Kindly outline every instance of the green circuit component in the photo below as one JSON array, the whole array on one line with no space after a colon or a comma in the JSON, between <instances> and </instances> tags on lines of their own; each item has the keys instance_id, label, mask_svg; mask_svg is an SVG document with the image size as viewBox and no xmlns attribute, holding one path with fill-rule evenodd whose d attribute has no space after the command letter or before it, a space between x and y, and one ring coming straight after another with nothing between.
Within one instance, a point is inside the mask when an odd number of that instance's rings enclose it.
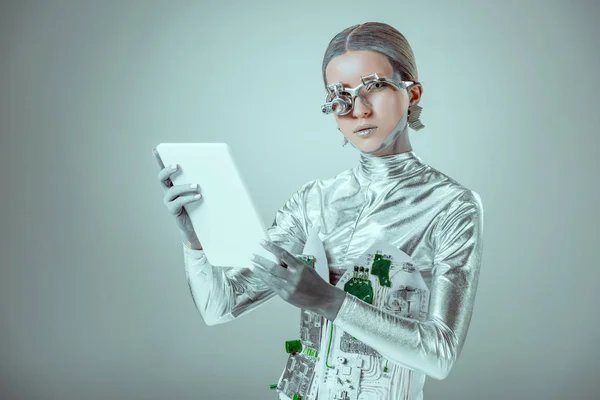
<instances>
[{"instance_id":1,"label":"green circuit component","mask_svg":"<svg viewBox=\"0 0 600 400\"><path fill-rule=\"evenodd\" d=\"M310 267L315 267L316 258L314 256L310 255L304 255L300 254L302 255L296 255L294 256L305 264Z\"/></svg>"},{"instance_id":2,"label":"green circuit component","mask_svg":"<svg viewBox=\"0 0 600 400\"><path fill-rule=\"evenodd\" d=\"M274 390L278 388L276 387L279 385L275 384L270 384L270 390Z\"/></svg>"},{"instance_id":3,"label":"green circuit component","mask_svg":"<svg viewBox=\"0 0 600 400\"><path fill-rule=\"evenodd\" d=\"M382 258L384 257L380 254L376 254L374 258L374 262L373 262L371 270L371 274L375 275L379 277L379 282L381 286L391 287L391 282L389 276L390 268L391 264L391 260Z\"/></svg>"},{"instance_id":4,"label":"green circuit component","mask_svg":"<svg viewBox=\"0 0 600 400\"><path fill-rule=\"evenodd\" d=\"M298 353L302 351L302 344L300 340L293 340L291 341L286 341L285 344L285 348L287 353L291 353L293 354Z\"/></svg>"},{"instance_id":5,"label":"green circuit component","mask_svg":"<svg viewBox=\"0 0 600 400\"><path fill-rule=\"evenodd\" d=\"M374 294L373 288L369 279L363 278L364 270L361 266L362 271L358 274L359 269L357 265L354 268L354 277L349 280L344 286L344 291L348 293L353 295L363 301L372 305Z\"/></svg>"},{"instance_id":6,"label":"green circuit component","mask_svg":"<svg viewBox=\"0 0 600 400\"><path fill-rule=\"evenodd\" d=\"M312 357L317 358L318 356L318 352L308 347L305 347L302 352L307 355Z\"/></svg>"},{"instance_id":7,"label":"green circuit component","mask_svg":"<svg viewBox=\"0 0 600 400\"><path fill-rule=\"evenodd\" d=\"M297 393L295 393L293 397L293 400L300 400L303 398Z\"/></svg>"}]
</instances>

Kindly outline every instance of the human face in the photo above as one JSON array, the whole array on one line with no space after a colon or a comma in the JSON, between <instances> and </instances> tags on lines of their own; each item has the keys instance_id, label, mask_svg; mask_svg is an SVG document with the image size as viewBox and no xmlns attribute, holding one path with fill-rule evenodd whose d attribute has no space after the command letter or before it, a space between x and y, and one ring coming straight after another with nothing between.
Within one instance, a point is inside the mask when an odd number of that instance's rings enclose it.
<instances>
[{"instance_id":1,"label":"human face","mask_svg":"<svg viewBox=\"0 0 600 400\"><path fill-rule=\"evenodd\" d=\"M405 111L408 107L409 98L406 90L397 90L389 85L387 85L381 89L370 93L368 99L369 105L365 105L359 98L355 98L353 110L348 114L344 115L333 114L339 128L347 139L363 152L371 152L379 148L384 140L404 115ZM362 51L349 51L332 59L326 67L326 78L328 86L336 82L341 82L344 87L353 88L361 84L361 77L376 73L381 77L393 79L393 67L384 55L377 52ZM413 150L408 141L407 131L405 131L395 144L372 155L379 156ZM359 136L355 131L359 126L364 124L375 125L376 129L366 136Z\"/></svg>"}]
</instances>

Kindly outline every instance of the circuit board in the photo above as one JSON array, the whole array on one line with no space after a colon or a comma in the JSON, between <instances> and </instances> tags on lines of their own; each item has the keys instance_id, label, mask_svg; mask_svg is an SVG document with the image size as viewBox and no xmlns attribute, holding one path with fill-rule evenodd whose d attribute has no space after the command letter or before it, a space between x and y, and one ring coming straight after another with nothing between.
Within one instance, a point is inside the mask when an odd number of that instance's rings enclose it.
<instances>
[{"instance_id":1,"label":"circuit board","mask_svg":"<svg viewBox=\"0 0 600 400\"><path fill-rule=\"evenodd\" d=\"M323 321L322 316L305 309L301 309L300 336L301 350L290 352L285 369L276 387L280 391L291 399L305 399L311 397L308 392L313 389L312 398L316 389L312 384L315 374L315 369L321 340ZM315 258L310 255L302 255L294 255L308 266L314 268L315 264Z\"/></svg>"}]
</instances>

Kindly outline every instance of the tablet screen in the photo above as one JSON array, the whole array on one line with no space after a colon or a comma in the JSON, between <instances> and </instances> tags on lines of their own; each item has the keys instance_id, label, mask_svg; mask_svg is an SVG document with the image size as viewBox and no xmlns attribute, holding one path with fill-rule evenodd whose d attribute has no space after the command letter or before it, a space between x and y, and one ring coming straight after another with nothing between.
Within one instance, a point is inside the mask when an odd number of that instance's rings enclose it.
<instances>
[{"instance_id":1,"label":"tablet screen","mask_svg":"<svg viewBox=\"0 0 600 400\"><path fill-rule=\"evenodd\" d=\"M184 206L208 260L212 265L227 267L254 268L249 258L253 252L278 263L274 255L259 245L261 239L269 239L265 226L236 164L230 146L224 143L162 143L155 147L165 166L179 163L179 170L172 175L173 185L186 185L197 183L203 198Z\"/></svg>"}]
</instances>

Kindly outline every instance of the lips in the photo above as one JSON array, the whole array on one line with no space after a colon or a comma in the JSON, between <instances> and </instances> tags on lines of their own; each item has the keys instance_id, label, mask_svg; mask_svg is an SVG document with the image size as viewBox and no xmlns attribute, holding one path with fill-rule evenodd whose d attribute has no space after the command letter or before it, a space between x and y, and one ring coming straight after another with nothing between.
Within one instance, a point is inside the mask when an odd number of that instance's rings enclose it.
<instances>
[{"instance_id":1,"label":"lips","mask_svg":"<svg viewBox=\"0 0 600 400\"><path fill-rule=\"evenodd\" d=\"M364 131L372 129L376 129L378 127L375 125L370 124L367 124L363 125L359 125L354 131L354 133L359 133L362 131Z\"/></svg>"},{"instance_id":2,"label":"lips","mask_svg":"<svg viewBox=\"0 0 600 400\"><path fill-rule=\"evenodd\" d=\"M355 132L355 135L362 138L362 137L366 137L371 135L378 129L376 128L371 128L363 130L362 130Z\"/></svg>"}]
</instances>

